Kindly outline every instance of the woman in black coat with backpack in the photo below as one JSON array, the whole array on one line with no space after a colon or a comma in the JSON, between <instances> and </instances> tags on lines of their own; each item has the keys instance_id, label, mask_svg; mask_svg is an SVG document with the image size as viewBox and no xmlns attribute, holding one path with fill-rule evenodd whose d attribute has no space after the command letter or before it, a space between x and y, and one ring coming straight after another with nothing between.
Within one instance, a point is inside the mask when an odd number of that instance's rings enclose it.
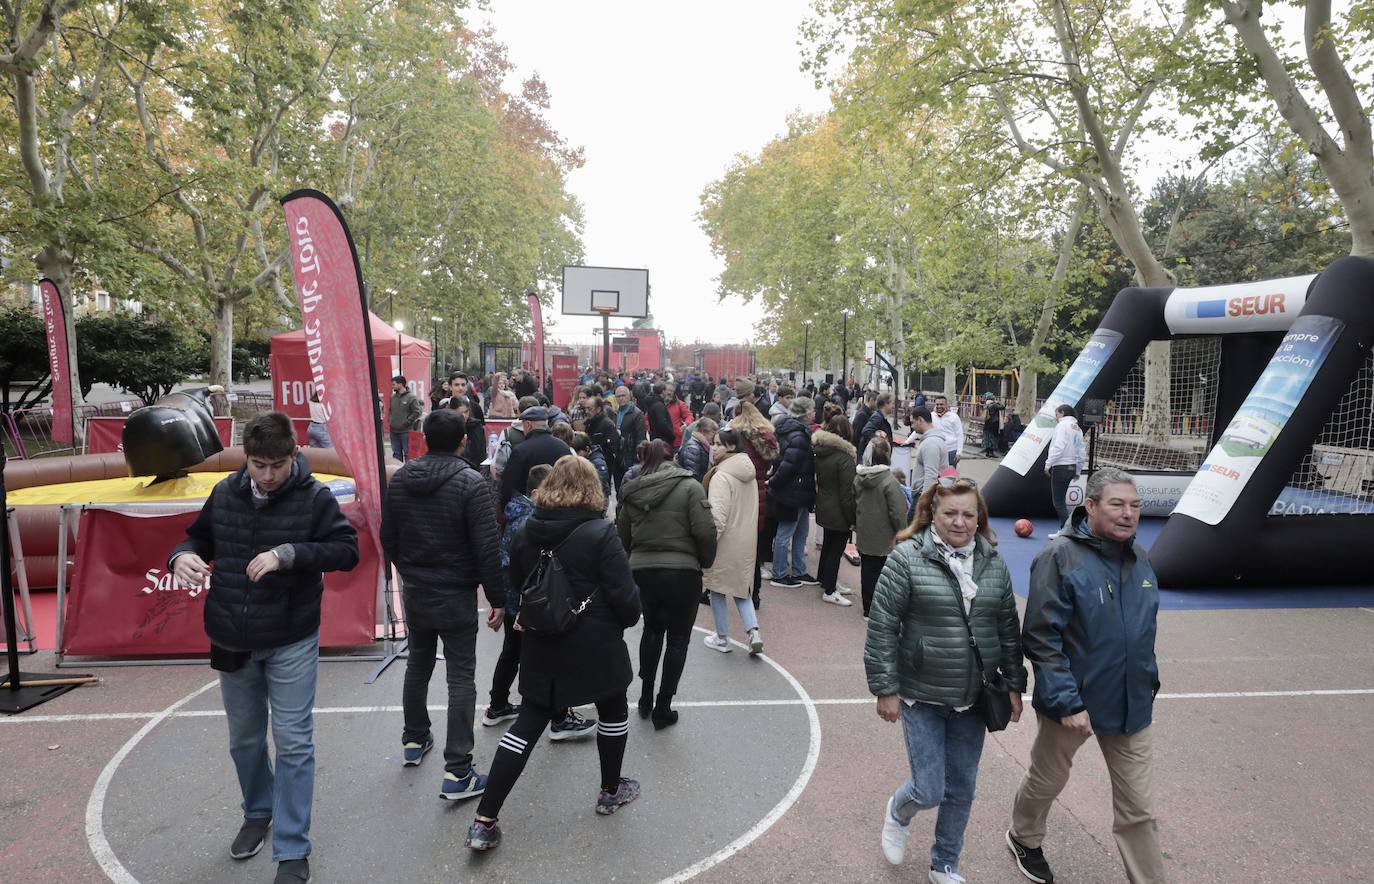
<instances>
[{"instance_id":1,"label":"woman in black coat with backpack","mask_svg":"<svg viewBox=\"0 0 1374 884\"><path fill-rule=\"evenodd\" d=\"M555 715L567 707L595 703L599 717L597 743L601 772L601 789L595 807L597 814L610 814L639 796L639 782L620 776L628 733L627 689L634 677L622 631L638 622L642 608L625 551L613 525L600 516L606 504L596 469L585 458L564 456L534 495L535 509L511 547L512 584L521 587L536 568L542 551L553 551L578 597L570 601L590 600L570 631L555 637L527 630L522 641L519 690L522 698L520 715L499 743L476 817L469 830L467 846L481 852L497 847L502 836L496 819L538 740Z\"/></svg>"}]
</instances>

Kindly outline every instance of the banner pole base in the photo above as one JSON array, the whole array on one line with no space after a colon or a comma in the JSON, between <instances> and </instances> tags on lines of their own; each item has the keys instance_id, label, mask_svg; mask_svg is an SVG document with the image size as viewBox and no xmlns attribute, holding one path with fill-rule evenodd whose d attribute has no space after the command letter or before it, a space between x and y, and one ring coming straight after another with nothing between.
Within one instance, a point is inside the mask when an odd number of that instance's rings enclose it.
<instances>
[{"instance_id":1,"label":"banner pole base","mask_svg":"<svg viewBox=\"0 0 1374 884\"><path fill-rule=\"evenodd\" d=\"M381 661L371 672L365 681L366 685L375 683L378 679L392 663L401 658L408 658L408 639L401 641L400 645L388 648L388 651Z\"/></svg>"}]
</instances>

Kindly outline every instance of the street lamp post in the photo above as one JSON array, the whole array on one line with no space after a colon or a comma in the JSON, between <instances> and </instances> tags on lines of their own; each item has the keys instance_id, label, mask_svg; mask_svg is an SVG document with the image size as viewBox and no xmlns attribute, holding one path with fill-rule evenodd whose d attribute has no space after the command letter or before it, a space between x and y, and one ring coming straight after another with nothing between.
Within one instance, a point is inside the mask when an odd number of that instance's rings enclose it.
<instances>
[{"instance_id":1,"label":"street lamp post","mask_svg":"<svg viewBox=\"0 0 1374 884\"><path fill-rule=\"evenodd\" d=\"M804 349L802 379L801 386L806 387L808 366L807 364L809 356L809 330L814 320L809 319L803 320L804 330Z\"/></svg>"},{"instance_id":2,"label":"street lamp post","mask_svg":"<svg viewBox=\"0 0 1374 884\"><path fill-rule=\"evenodd\" d=\"M396 375L403 375L403 363L402 358L403 342L402 335L404 324L402 320L398 319L392 322L393 327L397 333Z\"/></svg>"},{"instance_id":3,"label":"street lamp post","mask_svg":"<svg viewBox=\"0 0 1374 884\"><path fill-rule=\"evenodd\" d=\"M437 316L431 316L432 322L432 377L437 377L439 364L437 338L437 325L442 322L444 318Z\"/></svg>"},{"instance_id":4,"label":"street lamp post","mask_svg":"<svg viewBox=\"0 0 1374 884\"><path fill-rule=\"evenodd\" d=\"M840 383L847 386L848 373L847 350L847 321L853 312L850 308L845 308L840 311L843 317L842 332L842 367Z\"/></svg>"}]
</instances>

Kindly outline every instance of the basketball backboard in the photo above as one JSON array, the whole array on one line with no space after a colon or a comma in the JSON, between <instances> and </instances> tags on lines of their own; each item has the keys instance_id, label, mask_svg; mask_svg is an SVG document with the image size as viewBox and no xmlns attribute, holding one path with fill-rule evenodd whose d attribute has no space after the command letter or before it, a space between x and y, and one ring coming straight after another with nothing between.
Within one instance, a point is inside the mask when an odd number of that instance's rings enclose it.
<instances>
[{"instance_id":1,"label":"basketball backboard","mask_svg":"<svg viewBox=\"0 0 1374 884\"><path fill-rule=\"evenodd\" d=\"M563 269L562 302L562 314L567 315L610 316L636 318L643 318L649 314L648 302L649 288L647 269L565 265Z\"/></svg>"}]
</instances>

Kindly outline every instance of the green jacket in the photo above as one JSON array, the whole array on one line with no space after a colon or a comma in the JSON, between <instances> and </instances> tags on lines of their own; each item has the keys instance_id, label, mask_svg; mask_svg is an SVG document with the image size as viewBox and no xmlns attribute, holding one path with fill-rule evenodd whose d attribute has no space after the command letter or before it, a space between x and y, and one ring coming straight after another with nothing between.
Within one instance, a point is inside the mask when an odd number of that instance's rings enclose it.
<instances>
[{"instance_id":1,"label":"green jacket","mask_svg":"<svg viewBox=\"0 0 1374 884\"><path fill-rule=\"evenodd\" d=\"M665 463L652 473L623 483L616 519L616 524L622 544L628 552L632 570L652 568L702 570L711 566L715 559L717 542L716 528L704 488L691 473L672 463Z\"/></svg>"},{"instance_id":2,"label":"green jacket","mask_svg":"<svg viewBox=\"0 0 1374 884\"><path fill-rule=\"evenodd\" d=\"M907 527L907 508L906 499L895 476L888 465L859 466L853 483L856 503L856 547L862 555L881 556L890 554L894 547L896 534Z\"/></svg>"},{"instance_id":3,"label":"green jacket","mask_svg":"<svg viewBox=\"0 0 1374 884\"><path fill-rule=\"evenodd\" d=\"M899 544L888 558L875 589L864 651L864 663L870 691L876 696L899 695L904 698L958 707L974 703L981 688L962 615L957 580L934 544L931 527L916 536ZM974 551L974 579L978 586L969 617L986 668L1000 671L1013 691L1024 692L1028 676L1023 663L1018 616L1010 575L1005 563L991 543L979 536Z\"/></svg>"},{"instance_id":4,"label":"green jacket","mask_svg":"<svg viewBox=\"0 0 1374 884\"><path fill-rule=\"evenodd\" d=\"M420 423L423 413L423 407L418 398L408 389L400 393L393 392L390 402L388 425L390 432L398 433L420 428Z\"/></svg>"},{"instance_id":5,"label":"green jacket","mask_svg":"<svg viewBox=\"0 0 1374 884\"><path fill-rule=\"evenodd\" d=\"M855 448L848 440L824 430L816 430L812 436L812 447L815 458L816 497L815 512L817 524L823 529L848 532L853 528L856 519L854 485L856 471Z\"/></svg>"}]
</instances>

